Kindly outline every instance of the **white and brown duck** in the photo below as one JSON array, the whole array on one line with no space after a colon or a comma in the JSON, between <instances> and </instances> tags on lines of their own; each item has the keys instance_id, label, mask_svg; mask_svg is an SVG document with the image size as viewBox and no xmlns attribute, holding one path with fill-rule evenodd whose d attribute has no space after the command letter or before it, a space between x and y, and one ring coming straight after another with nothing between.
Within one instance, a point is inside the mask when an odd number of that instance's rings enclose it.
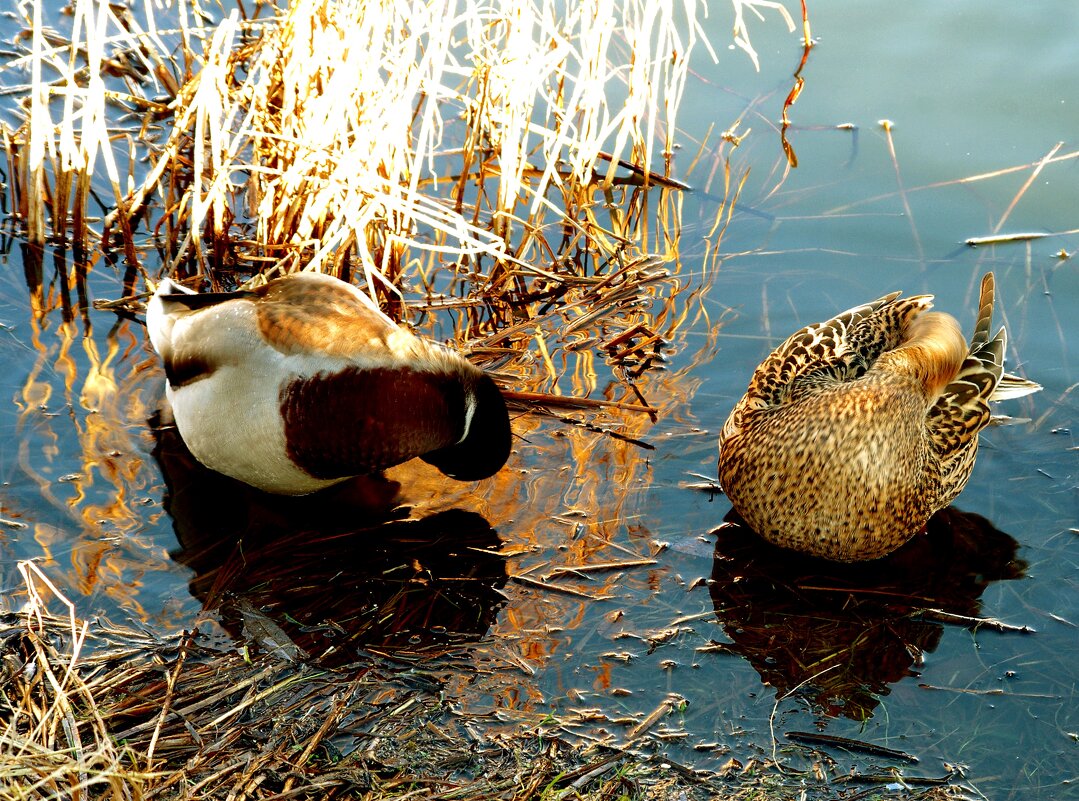
<instances>
[{"instance_id":1,"label":"white and brown duck","mask_svg":"<svg viewBox=\"0 0 1079 801\"><path fill-rule=\"evenodd\" d=\"M490 377L458 353L422 339L397 326L357 287L328 275L304 272L273 280L258 288L226 293L195 293L165 278L148 303L147 325L151 342L163 361L167 378L166 393L179 433L194 456L205 466L268 492L293 495L310 493L358 475L374 474L418 456L455 480L469 481L492 477L506 462L511 446L511 430L504 398Z\"/></svg>"}]
</instances>

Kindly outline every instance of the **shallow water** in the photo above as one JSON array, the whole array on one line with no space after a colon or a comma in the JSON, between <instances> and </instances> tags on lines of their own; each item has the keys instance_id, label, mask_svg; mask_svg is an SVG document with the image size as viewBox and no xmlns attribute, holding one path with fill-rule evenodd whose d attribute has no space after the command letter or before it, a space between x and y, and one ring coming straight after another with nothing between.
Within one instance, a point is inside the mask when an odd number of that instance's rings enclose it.
<instances>
[{"instance_id":1,"label":"shallow water","mask_svg":"<svg viewBox=\"0 0 1079 801\"><path fill-rule=\"evenodd\" d=\"M131 616L163 632L194 625L226 642L262 611L307 652L340 663L369 646L418 659L451 646L465 648L479 669L451 689L474 712L495 708L500 724L539 726L551 711L584 737L626 742L642 719L676 693L675 708L636 743L705 768L772 753L772 742L797 765L787 732L819 731L902 750L921 759L907 774L938 776L957 765L988 798L1078 798L1076 627L1079 622L1074 361L1079 272L1057 252L1079 250L1075 234L972 249L963 240L999 232L1059 232L1077 228L1079 158L1049 161L1025 188L1042 158L1076 152L1079 7L1069 0L1039 3L1035 11L1010 3L844 3L810 2L815 37L787 135L799 163L788 175L777 122L802 52L798 37L773 18L751 28L763 68L757 74L741 53L722 51L719 66L700 58L682 118L687 165L711 124L749 134L729 155L735 175L750 171L700 314L678 342L667 374L651 376L645 390L666 412L655 426L638 419L626 433L655 445L654 450L529 416L514 423L521 440L503 474L479 485L446 487L426 465L406 465L390 474L401 486L370 482L336 504L271 501L197 468L173 440L156 438L148 422L160 402L162 375L139 322L80 308L78 296L64 297L52 253L38 266L7 239L0 293L0 554L6 598L21 585L14 560L34 557L86 615ZM887 575L826 569L767 550L734 525L714 533L730 509L724 499L687 486L715 472L716 433L758 361L791 330L893 290L930 293L970 331L978 280L990 268L998 275L998 317L1009 326L1009 367L1041 382L1045 391L998 410L1031 421L986 431L974 476L951 514L889 564ZM722 190L706 156L691 175L679 276L698 281L706 274L704 245ZM90 298L118 297L119 276L102 267L89 277ZM401 493L418 521L368 525ZM829 750L841 768L904 765L892 759ZM963 617L984 616L1034 633L962 625ZM713 42L727 41L726 8L714 8Z\"/></svg>"}]
</instances>

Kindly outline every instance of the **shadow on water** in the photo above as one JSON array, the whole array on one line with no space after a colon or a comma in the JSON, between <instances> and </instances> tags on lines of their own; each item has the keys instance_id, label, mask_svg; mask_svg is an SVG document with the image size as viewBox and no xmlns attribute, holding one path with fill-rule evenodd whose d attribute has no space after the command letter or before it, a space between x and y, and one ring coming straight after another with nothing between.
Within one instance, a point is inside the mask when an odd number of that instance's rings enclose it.
<instances>
[{"instance_id":1,"label":"shadow on water","mask_svg":"<svg viewBox=\"0 0 1079 801\"><path fill-rule=\"evenodd\" d=\"M990 582L1023 578L1028 564L1016 556L1018 542L980 516L949 507L932 517L926 530L890 556L867 563L843 564L828 562L776 547L758 538L733 511L713 534L717 537L710 591L718 620L733 643L724 649L743 656L779 696L798 691L820 715L869 720L892 683L918 674L923 654L935 651L948 621L977 627L981 596Z\"/></svg>"},{"instance_id":2,"label":"shadow on water","mask_svg":"<svg viewBox=\"0 0 1079 801\"><path fill-rule=\"evenodd\" d=\"M179 545L171 557L195 571L189 589L206 610L217 611L227 632L237 641L297 658L309 656L326 665L347 665L371 650L404 659L433 656L480 637L488 631L505 599L501 591L507 579L505 559L497 553L502 541L484 517L474 512L451 508L413 520L410 507L401 504L398 483L381 477L361 478L313 495L294 498L268 495L203 467L190 455L174 426L160 425L160 418L151 421L157 441L153 453L162 470L167 486L164 506L171 516Z\"/></svg>"}]
</instances>

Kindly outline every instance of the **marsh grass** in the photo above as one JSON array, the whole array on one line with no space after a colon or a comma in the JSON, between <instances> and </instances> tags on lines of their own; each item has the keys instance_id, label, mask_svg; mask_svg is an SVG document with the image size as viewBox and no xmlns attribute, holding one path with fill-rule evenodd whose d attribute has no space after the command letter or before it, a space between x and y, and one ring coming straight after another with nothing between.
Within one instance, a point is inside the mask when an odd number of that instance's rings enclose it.
<instances>
[{"instance_id":1,"label":"marsh grass","mask_svg":"<svg viewBox=\"0 0 1079 801\"><path fill-rule=\"evenodd\" d=\"M4 672L2 698L4 724L0 734L0 798L83 798L142 799L142 787L152 775L141 770L124 747L114 740L98 710L101 688L96 679L100 666L83 657L89 625L76 621L72 608L32 563L20 565L29 600L18 624L11 620L3 622ZM49 613L42 595L63 599L69 615L59 618Z\"/></svg>"},{"instance_id":2,"label":"marsh grass","mask_svg":"<svg viewBox=\"0 0 1079 801\"><path fill-rule=\"evenodd\" d=\"M663 362L663 350L686 313L672 304L688 283L679 280L680 196L699 153L676 165L678 109L695 53L715 58L701 25L704 6L650 1L565 5L552 1L339 2L300 0L280 10L263 4L213 10L185 1L168 10L73 0L61 34L38 2L26 6L24 52L5 66L8 75L20 75L21 126L3 130L9 175L8 199L31 244L71 243L78 260L123 259L128 297L162 271L221 289L299 269L322 270L365 285L387 311L456 344L519 388L548 396L594 394L612 381L623 388L612 400L645 406L635 379ZM788 14L774 2L734 0L735 42L755 59L745 15ZM718 210L715 229L731 211Z\"/></svg>"},{"instance_id":3,"label":"marsh grass","mask_svg":"<svg viewBox=\"0 0 1079 801\"><path fill-rule=\"evenodd\" d=\"M0 124L7 163L6 210L32 248L75 251L75 282L94 270L122 263L124 290L110 309L129 309L162 272L196 285L226 288L300 269L329 271L365 286L389 313L454 343L495 374L517 406L637 443L659 406L642 377L662 366L699 293L680 277L681 197L699 154L676 155L678 109L692 53L708 47L693 2L676 6L655 0L565 6L555 2L338 2L299 0L287 8L241 4L225 10L180 1L173 9L74 0L61 16L39 1L20 7L26 32L1 70L19 103L17 125ZM371 659L348 670L313 667L275 653L214 652L195 634L165 640L135 629L79 621L47 577L27 562L23 568L27 608L1 622L3 730L0 741L0 798L636 798L668 794L710 798L707 775L675 770L643 751L583 751L563 722L511 721L497 737L448 707L440 697L438 671L473 669L450 651L420 665ZM714 250L732 209L718 210L710 242ZM774 9L777 4L735 0L735 10ZM743 21L738 44L751 48ZM740 183L725 182L731 201Z\"/></svg>"},{"instance_id":4,"label":"marsh grass","mask_svg":"<svg viewBox=\"0 0 1079 801\"><path fill-rule=\"evenodd\" d=\"M895 774L851 775L817 752L801 749L810 769L783 768L762 755L729 760L718 772L683 767L662 756L661 732L647 730L672 711L669 704L657 710L631 742L610 748L575 736L575 713L512 721L468 714L442 698L449 677L472 668L468 654L451 648L432 658L384 658L375 654L340 668L319 667L289 658L281 649L214 650L211 637L197 631L165 637L102 620L78 621L71 606L34 564L20 563L28 602L21 611L0 616L0 705L5 723L0 736L0 799L284 799L376 798L381 799L581 799L601 801L666 798L713 799L828 798L861 786L856 797L886 797L930 801L965 797L963 787L947 780L908 778L900 790Z\"/></svg>"}]
</instances>

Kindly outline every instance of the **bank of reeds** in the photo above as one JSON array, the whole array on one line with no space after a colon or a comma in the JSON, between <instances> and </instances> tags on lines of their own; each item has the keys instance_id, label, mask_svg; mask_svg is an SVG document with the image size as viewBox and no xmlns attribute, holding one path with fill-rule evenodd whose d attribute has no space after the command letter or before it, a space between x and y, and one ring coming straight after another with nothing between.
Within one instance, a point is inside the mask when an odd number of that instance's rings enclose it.
<instances>
[{"instance_id":1,"label":"bank of reeds","mask_svg":"<svg viewBox=\"0 0 1079 801\"><path fill-rule=\"evenodd\" d=\"M30 4L28 53L7 66L28 72L23 127L7 134L15 206L33 243L45 242L47 208L53 237L68 235L68 220L85 225L88 178L103 170L117 203L105 226L138 252L138 215L153 204L152 226L173 268L190 257L198 270L277 265L285 258L318 269L347 254L363 259L365 272L391 284L424 247L462 259L484 255L510 264L552 263L550 223L584 226L567 233L579 245L588 232L606 233L608 256L629 241L618 221L599 222L595 197L623 185L668 184L677 110L692 50L702 37L692 4L681 19L668 4L641 0L622 5L561 6L549 0L533 3L338 3L304 0L257 20L242 5L215 23L198 14L198 6L176 5L173 29L159 28L149 9L140 21L134 9L74 0L69 41L42 21L42 3ZM78 226L73 238L105 234Z\"/></svg>"},{"instance_id":2,"label":"bank of reeds","mask_svg":"<svg viewBox=\"0 0 1079 801\"><path fill-rule=\"evenodd\" d=\"M633 801L637 799L732 799L867 797L932 801L966 798L964 788L948 779L899 778L886 770L877 775L851 774L809 748L809 769L782 768L764 754L733 755L719 771L701 771L677 764L663 756L661 740L649 743L649 728L674 707L669 704L636 728L624 748L591 743L572 736L577 716L539 715L529 724L467 713L441 694L451 674L469 669L469 655L449 649L434 659L385 658L375 655L344 667L326 668L298 659L286 649L215 650L212 637L195 631L169 637L103 620L82 622L40 569L21 564L28 602L20 612L0 615L0 799L106 799L114 801L161 799L394 799Z\"/></svg>"},{"instance_id":3,"label":"bank of reeds","mask_svg":"<svg viewBox=\"0 0 1079 801\"><path fill-rule=\"evenodd\" d=\"M113 262L124 264L124 307L163 271L218 289L297 269L320 269L363 283L391 314L422 324L449 318L439 331L518 388L517 403L550 405L555 394L572 393L630 414L652 408L635 382L657 365L688 312L679 302L680 196L698 153L676 154L678 109L692 52L706 46L695 5L645 0L566 5L553 1L340 2L300 0L280 10L261 4L211 9L182 0L171 9L81 0L55 15L39 0L23 6L25 31L3 68L5 83L19 100L17 125L0 124L6 159L5 210L31 246L74 250L77 277ZM376 659L348 670L317 667L271 654L213 651L194 635L165 640L143 631L52 616L41 597L54 595L44 576L26 566L27 609L0 622L2 733L0 741L0 798L574 798L713 797L707 776L678 771L642 753L584 751L564 745L555 727L509 727L501 740L455 712L438 697L437 664L414 672ZM741 10L775 3L737 0L739 45L748 46ZM607 393L595 362L606 362L623 392ZM717 231L730 209L717 212Z\"/></svg>"},{"instance_id":4,"label":"bank of reeds","mask_svg":"<svg viewBox=\"0 0 1079 801\"><path fill-rule=\"evenodd\" d=\"M559 395L566 376L594 373L593 358L608 361L613 379L624 384L662 360L662 349L682 317L659 304L685 288L669 274L678 270L680 196L698 153L681 153L676 165L678 109L694 53L711 50L700 23L703 7L650 0L565 5L551 0L441 0L426 2L299 0L280 10L262 4L210 10L185 1L168 10L72 0L69 37L51 27L40 1L27 6L24 54L5 65L10 75L23 71L21 127L2 129L10 179L7 198L30 243L72 244L78 259L124 259L128 296L139 294L138 276L171 273L221 288L297 269L323 270L364 283L393 316L415 319L405 301L450 321L438 335L475 347L474 358ZM752 54L744 12L781 9L775 2L734 0L735 40ZM603 375L574 390L592 391Z\"/></svg>"}]
</instances>

